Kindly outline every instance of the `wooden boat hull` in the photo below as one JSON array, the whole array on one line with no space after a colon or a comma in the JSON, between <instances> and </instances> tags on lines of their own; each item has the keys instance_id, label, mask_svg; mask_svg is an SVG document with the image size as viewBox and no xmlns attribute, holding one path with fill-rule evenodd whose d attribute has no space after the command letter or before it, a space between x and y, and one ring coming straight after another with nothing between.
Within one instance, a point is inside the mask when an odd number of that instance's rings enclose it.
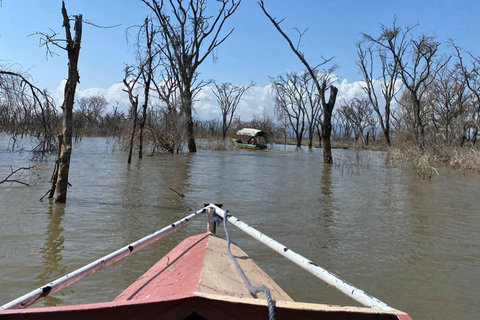
<instances>
[{"instance_id":1,"label":"wooden boat hull","mask_svg":"<svg viewBox=\"0 0 480 320\"><path fill-rule=\"evenodd\" d=\"M250 295L233 263L228 256L226 249L226 241L210 233L206 233L187 238L126 289L111 302L55 307L51 307L0 311L0 319L164 319L268 319L268 311L265 297L261 293L256 300ZM407 320L412 318L400 311L386 311L369 308L335 306L294 302L275 282L256 265L250 257L237 246L232 245L231 249L253 285L265 285L271 290L272 296L276 301L276 319L392 319Z\"/></svg>"},{"instance_id":2,"label":"wooden boat hull","mask_svg":"<svg viewBox=\"0 0 480 320\"><path fill-rule=\"evenodd\" d=\"M233 141L236 148L242 149L259 150L267 149L267 146L265 145L256 145L245 143L241 143L234 139Z\"/></svg>"}]
</instances>

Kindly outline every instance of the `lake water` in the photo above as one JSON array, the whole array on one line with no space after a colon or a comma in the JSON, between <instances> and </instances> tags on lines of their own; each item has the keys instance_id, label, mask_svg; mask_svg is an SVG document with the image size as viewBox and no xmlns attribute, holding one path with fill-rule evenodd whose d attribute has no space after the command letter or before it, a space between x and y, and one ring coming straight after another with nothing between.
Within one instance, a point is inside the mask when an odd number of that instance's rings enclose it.
<instances>
[{"instance_id":1,"label":"lake water","mask_svg":"<svg viewBox=\"0 0 480 320\"><path fill-rule=\"evenodd\" d=\"M36 165L39 182L33 187L0 185L0 305L7 302L173 222L200 208L207 202L222 203L235 216L393 307L407 312L415 319L477 319L480 309L478 290L480 283L480 176L440 171L440 175L431 181L419 179L406 168L391 167L385 162L385 153L353 150L334 150L336 165L321 164L321 149L313 149L277 146L267 151L234 150L230 151L200 151L195 154L174 155L160 154L127 164L127 155L120 151L111 152L115 147L111 140L100 138L84 138L73 150L67 205L54 205L49 200L38 201L50 187L49 181L53 166L52 162L29 162L29 153L7 152L8 138L0 135L0 178L10 173L10 166ZM206 220L200 218L184 229L63 290L39 305L57 305L111 300L186 236L206 231ZM240 231L231 227L232 238L296 301L351 305L355 303ZM183 199L171 191L169 187L185 194Z\"/></svg>"}]
</instances>

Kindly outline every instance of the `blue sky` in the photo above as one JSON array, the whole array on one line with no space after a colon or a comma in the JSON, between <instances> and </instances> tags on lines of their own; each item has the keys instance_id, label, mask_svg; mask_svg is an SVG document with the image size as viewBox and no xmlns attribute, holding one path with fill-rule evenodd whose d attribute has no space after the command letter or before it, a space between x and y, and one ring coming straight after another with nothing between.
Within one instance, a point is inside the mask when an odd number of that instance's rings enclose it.
<instances>
[{"instance_id":1,"label":"blue sky","mask_svg":"<svg viewBox=\"0 0 480 320\"><path fill-rule=\"evenodd\" d=\"M302 50L312 65L320 61L320 55L334 58L333 63L340 65L337 74L348 88L361 79L355 62L357 58L354 43L359 40L361 32L378 35L381 24L390 25L395 15L399 26L409 26L419 23L416 32L436 35L438 40L444 45L449 38L455 38L461 46L480 55L479 29L480 22L477 16L480 9L480 1L376 1L265 0L265 5L273 16L286 19L281 25L294 38L293 27L310 28L303 40ZM201 67L202 78L238 84L245 84L253 81L257 83L257 90L243 106L245 114L256 112L256 99L263 99L266 104L257 111L271 108L267 98L261 96L269 82L269 76L275 76L290 71L301 71L302 66L281 37L262 13L255 0L244 0L237 12L227 24L225 30L235 27L235 32L218 50L218 62L214 63L210 58ZM114 29L99 29L85 24L79 66L81 82L78 88L81 96L91 93L107 93L109 88L117 84L116 92L110 91L111 99L122 102L127 100L120 100L123 63L133 63L133 49L127 45L124 32L127 27L141 22L149 11L140 0L67 0L66 4L69 14L83 13L85 19L101 25L124 24ZM39 37L29 35L37 31L48 31L49 27L62 34L61 1L15 0L3 0L0 10L0 59L5 63L15 63L29 72L38 85L53 92L61 92L60 83L66 77L67 65L65 53L57 50L60 55L46 59L45 49L39 47ZM204 114L201 112L214 108L214 102L208 92L201 95L206 101L198 101L198 112L202 118L216 115L213 110Z\"/></svg>"}]
</instances>

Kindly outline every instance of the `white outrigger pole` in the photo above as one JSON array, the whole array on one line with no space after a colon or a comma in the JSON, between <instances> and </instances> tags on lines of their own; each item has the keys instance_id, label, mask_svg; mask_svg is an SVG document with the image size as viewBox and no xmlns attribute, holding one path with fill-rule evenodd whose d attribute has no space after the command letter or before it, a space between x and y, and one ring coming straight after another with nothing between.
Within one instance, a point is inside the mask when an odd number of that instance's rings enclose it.
<instances>
[{"instance_id":1,"label":"white outrigger pole","mask_svg":"<svg viewBox=\"0 0 480 320\"><path fill-rule=\"evenodd\" d=\"M271 238L233 216L228 214L228 212L215 205L210 203L207 208L209 216L209 222L213 220L212 214L216 214L225 220L226 211L227 215L226 219L232 224L281 255L285 257L323 281L339 290L351 298L359 302L365 306L387 311L393 311L396 310L378 299L355 287L336 275L322 268L311 261Z\"/></svg>"},{"instance_id":2,"label":"white outrigger pole","mask_svg":"<svg viewBox=\"0 0 480 320\"><path fill-rule=\"evenodd\" d=\"M128 245L97 260L66 275L54 281L20 297L0 307L0 310L15 309L20 309L25 308L68 286L121 259L151 244L160 239L165 237L187 225L196 218L207 211L203 208L175 222L170 225Z\"/></svg>"},{"instance_id":3,"label":"white outrigger pole","mask_svg":"<svg viewBox=\"0 0 480 320\"><path fill-rule=\"evenodd\" d=\"M229 215L227 211L221 209L219 205L209 204L204 208L193 213L186 217L175 222L170 225L97 260L62 277L16 299L0 307L0 310L15 309L25 308L64 288L125 257L180 229L202 214L208 212L208 230L215 233L215 222L214 216L217 215L225 219L243 231L322 280L328 284L336 288L348 296L366 306L382 310L391 311L395 310L383 302L355 287L340 278L336 275L324 269L280 243L269 237L233 216Z\"/></svg>"}]
</instances>

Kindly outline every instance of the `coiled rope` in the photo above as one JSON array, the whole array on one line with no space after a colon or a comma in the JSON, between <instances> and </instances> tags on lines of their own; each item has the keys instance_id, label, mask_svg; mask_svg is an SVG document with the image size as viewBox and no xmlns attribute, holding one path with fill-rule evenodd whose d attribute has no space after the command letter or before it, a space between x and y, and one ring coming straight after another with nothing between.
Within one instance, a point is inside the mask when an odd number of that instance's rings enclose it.
<instances>
[{"instance_id":1,"label":"coiled rope","mask_svg":"<svg viewBox=\"0 0 480 320\"><path fill-rule=\"evenodd\" d=\"M265 295L267 300L269 313L269 320L275 320L275 301L272 299L270 290L264 285L260 286L252 286L249 280L246 276L243 270L238 263L237 259L235 258L230 249L231 242L229 232L227 226L227 220L229 216L228 211L229 210L225 210L225 217L224 219L216 215L214 219L216 223L221 223L223 219L223 224L223 225L227 240L227 250L229 255L243 279L246 286L252 295L257 298L256 294L262 291Z\"/></svg>"}]
</instances>

